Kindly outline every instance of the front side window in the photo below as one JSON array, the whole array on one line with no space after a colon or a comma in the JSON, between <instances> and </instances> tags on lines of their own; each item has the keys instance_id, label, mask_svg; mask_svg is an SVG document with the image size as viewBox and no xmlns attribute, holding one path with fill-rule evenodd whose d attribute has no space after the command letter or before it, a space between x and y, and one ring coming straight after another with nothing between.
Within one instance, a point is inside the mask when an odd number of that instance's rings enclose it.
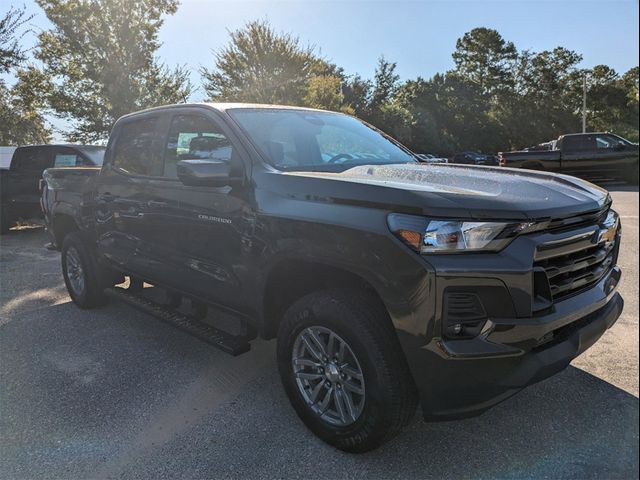
<instances>
[{"instance_id":1,"label":"front side window","mask_svg":"<svg viewBox=\"0 0 640 480\"><path fill-rule=\"evenodd\" d=\"M159 119L156 117L148 117L138 120L131 120L122 125L114 148L114 156L113 165L117 168L127 173L138 175L153 176L160 176L162 173L162 163L156 147L157 143L157 138L156 130Z\"/></svg>"},{"instance_id":2,"label":"front side window","mask_svg":"<svg viewBox=\"0 0 640 480\"><path fill-rule=\"evenodd\" d=\"M622 140L609 135L598 135L596 138L597 149L612 149L625 144L621 141Z\"/></svg>"},{"instance_id":3,"label":"front side window","mask_svg":"<svg viewBox=\"0 0 640 480\"><path fill-rule=\"evenodd\" d=\"M171 178L177 178L177 163L182 160L191 160L198 159L227 162L231 161L233 147L218 125L208 118L198 115L177 115L173 119L165 147L164 160L164 171L163 176Z\"/></svg>"},{"instance_id":4,"label":"front side window","mask_svg":"<svg viewBox=\"0 0 640 480\"><path fill-rule=\"evenodd\" d=\"M373 164L416 163L417 159L409 152L384 135L355 118L342 114L291 109L233 109L229 112L268 162L276 168L283 170L301 170L340 171L358 165Z\"/></svg>"}]
</instances>

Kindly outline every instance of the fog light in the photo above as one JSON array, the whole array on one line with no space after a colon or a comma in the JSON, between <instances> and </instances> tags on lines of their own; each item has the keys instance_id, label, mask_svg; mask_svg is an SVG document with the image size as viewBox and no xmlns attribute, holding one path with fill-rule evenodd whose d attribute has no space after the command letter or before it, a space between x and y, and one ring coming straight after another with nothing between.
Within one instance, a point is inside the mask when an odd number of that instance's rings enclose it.
<instances>
[{"instance_id":1,"label":"fog light","mask_svg":"<svg viewBox=\"0 0 640 480\"><path fill-rule=\"evenodd\" d=\"M452 291L448 290L445 294L444 299L444 335L454 339L472 338L480 334L482 327L486 321L487 315L480 299L477 294L470 292Z\"/></svg>"}]
</instances>

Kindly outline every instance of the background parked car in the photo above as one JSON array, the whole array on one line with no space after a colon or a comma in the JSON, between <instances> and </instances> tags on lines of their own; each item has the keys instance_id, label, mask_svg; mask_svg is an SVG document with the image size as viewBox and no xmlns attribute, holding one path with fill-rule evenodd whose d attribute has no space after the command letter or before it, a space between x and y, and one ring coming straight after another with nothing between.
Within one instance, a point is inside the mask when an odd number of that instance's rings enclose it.
<instances>
[{"instance_id":1,"label":"background parked car","mask_svg":"<svg viewBox=\"0 0 640 480\"><path fill-rule=\"evenodd\" d=\"M449 159L441 157L438 157L432 154L426 153L422 153L420 154L416 154L416 156L421 162L428 163L447 163Z\"/></svg>"},{"instance_id":2,"label":"background parked car","mask_svg":"<svg viewBox=\"0 0 640 480\"><path fill-rule=\"evenodd\" d=\"M452 159L450 159L449 163L465 164L470 165L479 165L498 166L498 158L494 155L490 154L486 154L475 152L468 151L460 153L454 155Z\"/></svg>"},{"instance_id":3,"label":"background parked car","mask_svg":"<svg viewBox=\"0 0 640 480\"><path fill-rule=\"evenodd\" d=\"M97 146L85 145L33 145L16 148L12 156L9 169L0 169L0 229L3 233L9 230L18 219L40 216L40 199L39 182L45 169L52 167L66 167L97 166L102 164L105 148Z\"/></svg>"}]
</instances>

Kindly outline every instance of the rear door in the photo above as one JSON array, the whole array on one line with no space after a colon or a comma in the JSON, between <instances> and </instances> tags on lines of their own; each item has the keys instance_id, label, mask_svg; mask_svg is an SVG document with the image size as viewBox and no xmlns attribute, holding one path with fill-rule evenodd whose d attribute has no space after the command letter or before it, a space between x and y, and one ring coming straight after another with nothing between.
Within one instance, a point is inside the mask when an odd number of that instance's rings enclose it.
<instances>
[{"instance_id":1,"label":"rear door","mask_svg":"<svg viewBox=\"0 0 640 480\"><path fill-rule=\"evenodd\" d=\"M162 176L161 140L166 129L167 116L157 111L132 116L118 123L113 133L105 158L105 165L96 180L95 200L96 204L94 209L97 238L100 251L106 258L122 268L126 273L133 273L146 277L149 269L145 263L145 248L144 243L146 231L145 215L147 208L147 186L151 178Z\"/></svg>"},{"instance_id":2,"label":"rear door","mask_svg":"<svg viewBox=\"0 0 640 480\"><path fill-rule=\"evenodd\" d=\"M581 177L588 177L594 174L592 168L597 161L598 155L596 144L595 135L589 134L583 135L568 135L562 138L560 147L561 149L561 171L564 173Z\"/></svg>"}]
</instances>

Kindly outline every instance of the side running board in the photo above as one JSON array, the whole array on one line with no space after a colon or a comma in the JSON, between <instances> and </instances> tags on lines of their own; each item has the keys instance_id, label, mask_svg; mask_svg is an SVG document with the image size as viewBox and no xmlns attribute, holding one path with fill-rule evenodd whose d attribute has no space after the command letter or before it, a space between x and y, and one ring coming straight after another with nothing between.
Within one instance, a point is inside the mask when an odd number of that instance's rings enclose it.
<instances>
[{"instance_id":1,"label":"side running board","mask_svg":"<svg viewBox=\"0 0 640 480\"><path fill-rule=\"evenodd\" d=\"M245 353L250 350L250 344L246 337L233 335L200 321L193 317L184 314L122 288L114 287L105 290L106 295L123 301L137 309L153 316L220 349L225 352L235 356Z\"/></svg>"}]
</instances>

